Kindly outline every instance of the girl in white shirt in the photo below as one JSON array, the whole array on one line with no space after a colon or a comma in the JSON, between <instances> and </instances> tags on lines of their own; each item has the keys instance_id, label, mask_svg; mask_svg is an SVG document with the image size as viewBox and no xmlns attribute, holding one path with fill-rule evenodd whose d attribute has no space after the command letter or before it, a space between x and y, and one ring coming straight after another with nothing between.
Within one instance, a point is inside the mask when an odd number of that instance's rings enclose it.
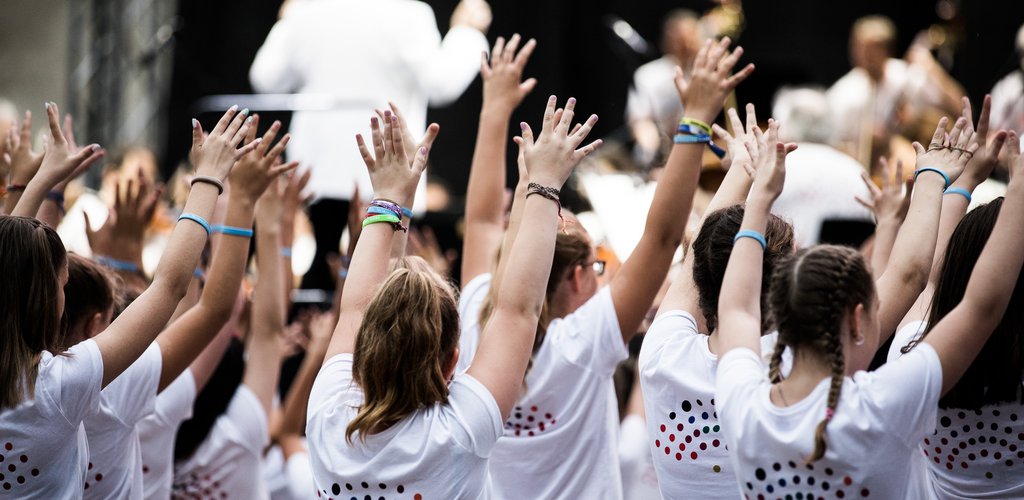
<instances>
[{"instance_id":1,"label":"girl in white shirt","mask_svg":"<svg viewBox=\"0 0 1024 500\"><path fill-rule=\"evenodd\" d=\"M398 119L386 110L382 136L377 118L372 119L374 153L369 153L360 136L356 136L375 189L377 210L370 209L352 259L341 300L339 321L309 398L307 436L316 487L321 497L401 496L405 498L483 498L486 494L488 457L501 432L501 420L510 414L519 393L541 307L558 225L557 192L577 162L594 150L600 141L577 149L591 129L591 122L570 134L573 99L559 116L552 98L545 112L543 129L535 141L530 127L523 125L522 145L534 190L522 212L531 223L521 231L509 255L509 270L517 276L501 290L492 320L484 329L496 332L483 338L477 357L482 361L452 381L458 356L459 320L454 293L446 282L432 271L404 268L387 275L388 257L403 227L397 205L408 207L425 165L432 134L410 155L405 146L413 141L399 132Z\"/></svg>"},{"instance_id":2,"label":"girl in white shirt","mask_svg":"<svg viewBox=\"0 0 1024 500\"><path fill-rule=\"evenodd\" d=\"M1004 311L1024 258L1024 235L1012 226L1024 213L1024 181L1011 184L1011 198L979 263L963 301L914 352L871 373L863 372L873 356L882 330L893 328L903 314L893 303L908 308L919 292L906 296L888 279L891 264L875 285L862 256L852 249L830 246L811 247L783 263L772 277L769 305L780 332L768 379L759 355L761 263L760 235L772 203L783 187L786 147L776 141L777 133L772 130L758 148L761 164L724 281L719 307L722 354L716 386L718 410L741 489L748 497L798 495L889 498L906 498L909 471L919 442L933 425L938 396L952 387L967 368ZM927 151L917 144L919 169L915 195L938 207L947 179L956 179L977 146L961 118L947 137L943 118ZM783 380L779 374L780 350L787 347L793 350L793 372ZM923 244L928 235L920 235L916 244ZM903 251L898 240L893 256Z\"/></svg>"},{"instance_id":3,"label":"girl in white shirt","mask_svg":"<svg viewBox=\"0 0 1024 500\"><path fill-rule=\"evenodd\" d=\"M60 354L60 319L64 304L63 286L67 281L67 256L57 233L27 216L35 215L50 189L101 155L96 144L75 153L58 123L59 113L55 104L46 104L52 141L35 176L29 182L11 216L0 217L0 274L4 276L1 300L5 305L0 330L0 350L6 358L0 365L0 446L3 450L4 478L0 480L0 495L21 498L81 498L89 463L82 421L97 410L100 400L100 391L138 359L161 331L187 289L208 234L204 222L211 217L220 184L240 156L256 146L252 143L236 151L248 131L245 115L230 109L206 139L197 125L193 129L193 158L199 175L184 207L183 221L174 228L152 284L140 297L101 333L70 348L67 355Z\"/></svg>"}]
</instances>

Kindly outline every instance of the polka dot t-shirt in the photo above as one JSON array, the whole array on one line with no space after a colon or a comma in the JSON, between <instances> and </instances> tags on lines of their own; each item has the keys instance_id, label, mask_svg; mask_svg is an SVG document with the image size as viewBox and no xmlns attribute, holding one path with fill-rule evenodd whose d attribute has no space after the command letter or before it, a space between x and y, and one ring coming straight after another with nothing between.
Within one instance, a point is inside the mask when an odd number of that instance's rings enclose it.
<instances>
[{"instance_id":1,"label":"polka dot t-shirt","mask_svg":"<svg viewBox=\"0 0 1024 500\"><path fill-rule=\"evenodd\" d=\"M932 490L927 493L941 499L966 498L1024 498L1024 404L1018 401L982 406L979 410L938 408L937 426L919 444L924 464L922 477L914 478ZM890 362L903 356L900 350L923 333L926 322L913 322L897 332L889 352Z\"/></svg>"},{"instance_id":2,"label":"polka dot t-shirt","mask_svg":"<svg viewBox=\"0 0 1024 500\"><path fill-rule=\"evenodd\" d=\"M942 371L938 356L929 345L921 345L911 353L872 372L860 372L845 378L841 397L833 419L827 427L827 452L821 460L807 465L803 460L813 452L815 429L825 415L830 379L823 379L807 397L789 407L778 407L769 400L770 385L762 361L751 349L735 348L720 359L716 387L719 417L741 493L748 499L785 498L908 498L908 481L914 457L919 456L918 443L934 428L937 404L942 384Z\"/></svg>"},{"instance_id":3,"label":"polka dot t-shirt","mask_svg":"<svg viewBox=\"0 0 1024 500\"><path fill-rule=\"evenodd\" d=\"M694 316L682 310L672 310L659 315L648 330L639 358L639 370L644 398L649 438L662 495L666 498L686 498L699 491L701 498L734 500L737 496L737 488L715 405L715 380L718 358L708 347L708 335L699 334ZM777 333L762 337L762 352L770 354L774 348Z\"/></svg>"},{"instance_id":4,"label":"polka dot t-shirt","mask_svg":"<svg viewBox=\"0 0 1024 500\"><path fill-rule=\"evenodd\" d=\"M142 449L142 460L141 469L143 481L144 499L170 499L173 477L174 450L177 430L182 422L192 417L193 405L197 395L196 382L189 368L181 374L156 397L155 411L136 425Z\"/></svg>"},{"instance_id":5,"label":"polka dot t-shirt","mask_svg":"<svg viewBox=\"0 0 1024 500\"><path fill-rule=\"evenodd\" d=\"M48 352L42 352L39 364L34 397L25 398L17 407L0 411L0 498L76 499L82 498L88 464L88 448L82 421L98 410L103 373L102 357L95 341L86 340L74 346L64 355L55 356Z\"/></svg>"}]
</instances>

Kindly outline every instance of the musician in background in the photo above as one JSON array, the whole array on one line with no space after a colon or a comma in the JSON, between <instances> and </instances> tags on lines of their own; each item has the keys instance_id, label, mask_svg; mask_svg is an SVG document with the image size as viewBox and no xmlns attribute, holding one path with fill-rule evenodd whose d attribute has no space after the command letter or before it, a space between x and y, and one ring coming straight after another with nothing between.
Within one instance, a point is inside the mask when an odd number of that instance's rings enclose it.
<instances>
[{"instance_id":1,"label":"musician in background","mask_svg":"<svg viewBox=\"0 0 1024 500\"><path fill-rule=\"evenodd\" d=\"M337 252L354 186L358 183L363 193L373 193L369 178L355 144L355 133L369 134L369 119L376 107L384 109L390 99L401 109L413 134L419 137L425 131L427 104L444 105L454 102L472 82L479 71L481 54L489 49L485 33L491 22L491 10L485 0L462 0L453 13L448 33L441 39L431 6L415 0L292 0L282 7L281 16L256 56L249 74L254 90L265 93L317 93L330 95L343 103L343 107L329 111L295 112L291 124L292 137L287 156L313 169L309 187L317 199L308 210L318 248L312 264L302 283L302 288L335 289L327 261L328 253ZM425 203L422 188L417 203Z\"/></svg>"},{"instance_id":2,"label":"musician in background","mask_svg":"<svg viewBox=\"0 0 1024 500\"><path fill-rule=\"evenodd\" d=\"M1013 130L1019 134L1024 133L1024 24L1016 35L1016 47L1021 66L1003 78L992 88L991 131L1004 130Z\"/></svg>"}]
</instances>

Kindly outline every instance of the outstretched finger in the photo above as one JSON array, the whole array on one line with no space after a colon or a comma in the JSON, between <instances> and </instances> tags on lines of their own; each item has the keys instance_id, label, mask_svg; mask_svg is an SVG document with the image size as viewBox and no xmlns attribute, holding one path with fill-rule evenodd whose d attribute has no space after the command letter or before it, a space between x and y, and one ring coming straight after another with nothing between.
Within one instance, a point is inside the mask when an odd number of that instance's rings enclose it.
<instances>
[{"instance_id":1,"label":"outstretched finger","mask_svg":"<svg viewBox=\"0 0 1024 500\"><path fill-rule=\"evenodd\" d=\"M247 116L241 121L241 125L236 129L232 130L235 124L233 122L231 127L224 135L229 138L231 144L236 146L244 141L251 128L255 128L254 120L254 116Z\"/></svg>"},{"instance_id":2,"label":"outstretched finger","mask_svg":"<svg viewBox=\"0 0 1024 500\"><path fill-rule=\"evenodd\" d=\"M422 174L425 170L427 166L428 153L428 149L424 147L420 147L417 151L413 160L411 170L418 174Z\"/></svg>"},{"instance_id":3,"label":"outstretched finger","mask_svg":"<svg viewBox=\"0 0 1024 500\"><path fill-rule=\"evenodd\" d=\"M244 143L248 143L255 140L259 122L259 114L254 114L247 120L250 122L247 130L243 138Z\"/></svg>"},{"instance_id":4,"label":"outstretched finger","mask_svg":"<svg viewBox=\"0 0 1024 500\"><path fill-rule=\"evenodd\" d=\"M686 94L689 84L681 67L676 65L675 69L674 82L678 93L681 98Z\"/></svg>"},{"instance_id":5,"label":"outstretched finger","mask_svg":"<svg viewBox=\"0 0 1024 500\"><path fill-rule=\"evenodd\" d=\"M496 40L493 48L491 54L490 60L492 65L497 62L501 60L504 50L505 44L505 40L503 36L498 36Z\"/></svg>"},{"instance_id":6,"label":"outstretched finger","mask_svg":"<svg viewBox=\"0 0 1024 500\"><path fill-rule=\"evenodd\" d=\"M548 100L545 110L542 125L542 132L553 129L556 122L555 119L555 113L557 101L557 97L555 95L551 95Z\"/></svg>"},{"instance_id":7,"label":"outstretched finger","mask_svg":"<svg viewBox=\"0 0 1024 500\"><path fill-rule=\"evenodd\" d=\"M592 130L598 119L598 115L592 114L579 128L571 134L575 146L583 142Z\"/></svg>"},{"instance_id":8,"label":"outstretched finger","mask_svg":"<svg viewBox=\"0 0 1024 500\"><path fill-rule=\"evenodd\" d=\"M946 127L948 123L948 117L943 116L939 121L936 126L929 148L931 147L931 144L940 145L944 145L944 140ZM923 154L923 147L919 154Z\"/></svg>"},{"instance_id":9,"label":"outstretched finger","mask_svg":"<svg viewBox=\"0 0 1024 500\"><path fill-rule=\"evenodd\" d=\"M271 176L278 176L294 170L299 166L299 161L292 161L285 164L277 166L271 168L269 172Z\"/></svg>"},{"instance_id":10,"label":"outstretched finger","mask_svg":"<svg viewBox=\"0 0 1024 500\"><path fill-rule=\"evenodd\" d=\"M712 125L712 130L715 135L727 142L734 140L734 136L725 129L721 127L716 123Z\"/></svg>"},{"instance_id":11,"label":"outstretched finger","mask_svg":"<svg viewBox=\"0 0 1024 500\"><path fill-rule=\"evenodd\" d=\"M69 145L73 147L77 147L73 130L73 120L72 115L69 113L65 115L63 126L63 132L66 139Z\"/></svg>"},{"instance_id":12,"label":"outstretched finger","mask_svg":"<svg viewBox=\"0 0 1024 500\"><path fill-rule=\"evenodd\" d=\"M486 79L490 77L492 71L490 65L489 61L489 57L487 51L481 51L481 58L480 71L482 78L486 80ZM379 113L381 111L375 110Z\"/></svg>"},{"instance_id":13,"label":"outstretched finger","mask_svg":"<svg viewBox=\"0 0 1024 500\"><path fill-rule=\"evenodd\" d=\"M598 139L583 147L575 150L574 155L575 160L577 161L581 160L592 153L603 144L603 140Z\"/></svg>"},{"instance_id":14,"label":"outstretched finger","mask_svg":"<svg viewBox=\"0 0 1024 500\"><path fill-rule=\"evenodd\" d=\"M962 116L967 122L965 129L973 129L973 114L971 105L970 101L968 97L964 96L962 99Z\"/></svg>"},{"instance_id":15,"label":"outstretched finger","mask_svg":"<svg viewBox=\"0 0 1024 500\"><path fill-rule=\"evenodd\" d=\"M872 199L873 200L878 199L882 195L882 191L878 187L871 179L866 172L862 172L860 175L862 181L867 188Z\"/></svg>"},{"instance_id":16,"label":"outstretched finger","mask_svg":"<svg viewBox=\"0 0 1024 500\"><path fill-rule=\"evenodd\" d=\"M437 123L431 123L428 127L426 132L418 147L425 147L429 150L437 137L439 133L440 127Z\"/></svg>"},{"instance_id":17,"label":"outstretched finger","mask_svg":"<svg viewBox=\"0 0 1024 500\"><path fill-rule=\"evenodd\" d=\"M949 134L948 138L948 142L944 143L944 145L949 146L956 146L959 142L961 136L965 130L966 125L967 121L962 118L958 118Z\"/></svg>"},{"instance_id":18,"label":"outstretched finger","mask_svg":"<svg viewBox=\"0 0 1024 500\"><path fill-rule=\"evenodd\" d=\"M375 159L368 149L363 138L361 134L356 134L356 140L359 151L368 170L372 171L375 166Z\"/></svg>"},{"instance_id":19,"label":"outstretched finger","mask_svg":"<svg viewBox=\"0 0 1024 500\"><path fill-rule=\"evenodd\" d=\"M724 54L728 51L728 47L731 42L730 38L727 36L719 40L717 43L713 43L704 66L708 71L716 71L717 68Z\"/></svg>"},{"instance_id":20,"label":"outstretched finger","mask_svg":"<svg viewBox=\"0 0 1024 500\"><path fill-rule=\"evenodd\" d=\"M405 143L401 128L399 125L397 116L392 115L391 129L392 135L392 143L394 148L393 152L402 162L407 164L408 160Z\"/></svg>"},{"instance_id":21,"label":"outstretched finger","mask_svg":"<svg viewBox=\"0 0 1024 500\"><path fill-rule=\"evenodd\" d=\"M991 107L991 95L987 94L984 99L976 129L977 135L977 142L983 146L986 144L989 128L990 113Z\"/></svg>"},{"instance_id":22,"label":"outstretched finger","mask_svg":"<svg viewBox=\"0 0 1024 500\"><path fill-rule=\"evenodd\" d=\"M753 63L749 63L744 68L727 79L723 85L728 89L733 89L750 76L755 69L755 65Z\"/></svg>"},{"instance_id":23,"label":"outstretched finger","mask_svg":"<svg viewBox=\"0 0 1024 500\"><path fill-rule=\"evenodd\" d=\"M265 156L271 160L271 164L284 153L285 149L287 145L290 140L290 134L285 134L279 142L272 148L271 147L270 152ZM270 142L265 138L261 142L261 148L266 149L262 144Z\"/></svg>"},{"instance_id":24,"label":"outstretched finger","mask_svg":"<svg viewBox=\"0 0 1024 500\"><path fill-rule=\"evenodd\" d=\"M703 67L706 63L713 41L712 39L708 38L704 42L698 52L694 60L693 68L699 68Z\"/></svg>"},{"instance_id":25,"label":"outstretched finger","mask_svg":"<svg viewBox=\"0 0 1024 500\"><path fill-rule=\"evenodd\" d=\"M223 131L223 135L231 140L236 136L236 134L244 125L249 119L249 112L248 108L245 108L232 119Z\"/></svg>"},{"instance_id":26,"label":"outstretched finger","mask_svg":"<svg viewBox=\"0 0 1024 500\"><path fill-rule=\"evenodd\" d=\"M739 116L738 112L734 106L727 111L727 118L729 121L729 125L731 129L730 138L733 134L740 135L744 133L744 127L743 122Z\"/></svg>"},{"instance_id":27,"label":"outstretched finger","mask_svg":"<svg viewBox=\"0 0 1024 500\"><path fill-rule=\"evenodd\" d=\"M511 63L513 60L517 49L521 40L521 36L517 33L511 37L509 41L506 45L501 55L503 62L507 63Z\"/></svg>"},{"instance_id":28,"label":"outstretched finger","mask_svg":"<svg viewBox=\"0 0 1024 500\"><path fill-rule=\"evenodd\" d=\"M389 110L385 110L385 119L383 125L382 139L384 148L384 155L387 156L396 154L393 129L395 128L394 117Z\"/></svg>"},{"instance_id":29,"label":"outstretched finger","mask_svg":"<svg viewBox=\"0 0 1024 500\"><path fill-rule=\"evenodd\" d=\"M1007 138L1007 132L1004 130L1000 130L994 134L991 142L988 146L990 154L994 157L998 155L1001 150L1006 142ZM982 140L979 140L979 147Z\"/></svg>"},{"instance_id":30,"label":"outstretched finger","mask_svg":"<svg viewBox=\"0 0 1024 500\"><path fill-rule=\"evenodd\" d=\"M746 114L746 133L752 136L756 135L755 134L755 130L758 130L758 124L756 116L756 111L755 107L752 103L748 103L745 108Z\"/></svg>"},{"instance_id":31,"label":"outstretched finger","mask_svg":"<svg viewBox=\"0 0 1024 500\"><path fill-rule=\"evenodd\" d=\"M870 202L865 200L858 195L854 195L854 200L865 208L874 213L875 208L874 204Z\"/></svg>"},{"instance_id":32,"label":"outstretched finger","mask_svg":"<svg viewBox=\"0 0 1024 500\"><path fill-rule=\"evenodd\" d=\"M200 122L196 118L192 118L192 150L199 150L202 146L204 141L204 137L202 127Z\"/></svg>"},{"instance_id":33,"label":"outstretched finger","mask_svg":"<svg viewBox=\"0 0 1024 500\"><path fill-rule=\"evenodd\" d=\"M534 136L531 128L528 123L524 122L520 122L521 130L521 136L525 146L534 146Z\"/></svg>"},{"instance_id":34,"label":"outstretched finger","mask_svg":"<svg viewBox=\"0 0 1024 500\"><path fill-rule=\"evenodd\" d=\"M569 131L574 115L574 109L576 104L576 100L574 97L570 97L568 101L556 128L565 131Z\"/></svg>"},{"instance_id":35,"label":"outstretched finger","mask_svg":"<svg viewBox=\"0 0 1024 500\"><path fill-rule=\"evenodd\" d=\"M374 150L374 158L377 160L382 160L385 154L383 137L380 126L380 122L377 117L371 117L371 139Z\"/></svg>"},{"instance_id":36,"label":"outstretched finger","mask_svg":"<svg viewBox=\"0 0 1024 500\"><path fill-rule=\"evenodd\" d=\"M536 47L537 43L536 40L531 38L522 48L514 58L514 63L521 68L525 66Z\"/></svg>"},{"instance_id":37,"label":"outstretched finger","mask_svg":"<svg viewBox=\"0 0 1024 500\"><path fill-rule=\"evenodd\" d=\"M725 76L730 74L733 68L742 56L745 50L741 46L737 46L731 53L727 52L724 58L719 63L716 69L720 76Z\"/></svg>"},{"instance_id":38,"label":"outstretched finger","mask_svg":"<svg viewBox=\"0 0 1024 500\"><path fill-rule=\"evenodd\" d=\"M262 142L262 138L257 138L254 140L244 145L240 148L236 150L235 157L237 159L254 150Z\"/></svg>"},{"instance_id":39,"label":"outstretched finger","mask_svg":"<svg viewBox=\"0 0 1024 500\"><path fill-rule=\"evenodd\" d=\"M275 120L263 136L260 145L256 148L257 153L261 156L265 155L267 150L268 150L275 139L281 128L281 122L276 120Z\"/></svg>"},{"instance_id":40,"label":"outstretched finger","mask_svg":"<svg viewBox=\"0 0 1024 500\"><path fill-rule=\"evenodd\" d=\"M31 149L32 115L31 110L26 110L24 120L21 125L20 134L20 144L25 146L29 149Z\"/></svg>"},{"instance_id":41,"label":"outstretched finger","mask_svg":"<svg viewBox=\"0 0 1024 500\"><path fill-rule=\"evenodd\" d=\"M50 101L46 106L47 115L51 138L54 144L63 144L67 142L61 130L59 122L59 112L56 104Z\"/></svg>"},{"instance_id":42,"label":"outstretched finger","mask_svg":"<svg viewBox=\"0 0 1024 500\"><path fill-rule=\"evenodd\" d=\"M225 112L210 133L213 134L218 134L224 132L228 127L234 118L238 110L238 105L233 105Z\"/></svg>"}]
</instances>

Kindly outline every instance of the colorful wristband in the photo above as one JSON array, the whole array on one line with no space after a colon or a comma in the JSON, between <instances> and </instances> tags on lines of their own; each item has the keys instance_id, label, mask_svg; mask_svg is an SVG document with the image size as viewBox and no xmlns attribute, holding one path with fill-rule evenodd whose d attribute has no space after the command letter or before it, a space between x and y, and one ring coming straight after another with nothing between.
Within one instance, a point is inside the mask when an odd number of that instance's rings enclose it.
<instances>
[{"instance_id":1,"label":"colorful wristband","mask_svg":"<svg viewBox=\"0 0 1024 500\"><path fill-rule=\"evenodd\" d=\"M964 188L956 187L950 187L945 190L945 194L958 194L966 198L969 204L972 202L972 196L971 192Z\"/></svg>"},{"instance_id":2,"label":"colorful wristband","mask_svg":"<svg viewBox=\"0 0 1024 500\"><path fill-rule=\"evenodd\" d=\"M214 177L208 176L194 176L190 182L190 186L192 186L196 183L204 183L209 184L215 186L218 190L218 195L222 194L224 190L224 185L222 181Z\"/></svg>"},{"instance_id":3,"label":"colorful wristband","mask_svg":"<svg viewBox=\"0 0 1024 500\"><path fill-rule=\"evenodd\" d=\"M136 272L140 272L139 266L135 263L116 259L100 255L94 255L94 260L98 263L106 267L119 271Z\"/></svg>"},{"instance_id":4,"label":"colorful wristband","mask_svg":"<svg viewBox=\"0 0 1024 500\"><path fill-rule=\"evenodd\" d=\"M387 209L399 216L404 216L410 219L412 218L413 214L411 210L401 206L387 199L376 199L370 202L370 206L375 206L381 208Z\"/></svg>"},{"instance_id":5,"label":"colorful wristband","mask_svg":"<svg viewBox=\"0 0 1024 500\"><path fill-rule=\"evenodd\" d=\"M281 247L280 250L280 254L282 257L291 258L292 256L292 248L290 247Z\"/></svg>"},{"instance_id":6,"label":"colorful wristband","mask_svg":"<svg viewBox=\"0 0 1024 500\"><path fill-rule=\"evenodd\" d=\"M242 237L251 238L254 233L252 229L241 228L229 226L221 225L216 225L212 227L212 231L221 233L230 236L238 236Z\"/></svg>"},{"instance_id":7,"label":"colorful wristband","mask_svg":"<svg viewBox=\"0 0 1024 500\"><path fill-rule=\"evenodd\" d=\"M915 181L920 174L926 172L933 172L938 174L942 176L945 182L944 190L950 188L951 181L948 175L944 172L936 168L930 167L924 167L919 169L914 172Z\"/></svg>"},{"instance_id":8,"label":"colorful wristband","mask_svg":"<svg viewBox=\"0 0 1024 500\"><path fill-rule=\"evenodd\" d=\"M365 218L361 226L364 228L370 225L378 223L388 223L392 225L393 229L405 231L407 228L401 224L401 219L393 214L386 215L372 215Z\"/></svg>"},{"instance_id":9,"label":"colorful wristband","mask_svg":"<svg viewBox=\"0 0 1024 500\"><path fill-rule=\"evenodd\" d=\"M707 135L711 135L712 129L710 125L703 121L687 117L683 117L680 121L680 126L688 125L693 126L699 128Z\"/></svg>"},{"instance_id":10,"label":"colorful wristband","mask_svg":"<svg viewBox=\"0 0 1024 500\"><path fill-rule=\"evenodd\" d=\"M749 238L754 240L758 242L762 248L763 251L766 250L767 243L764 235L759 232L752 230L740 230L734 238L734 244L738 242L741 238Z\"/></svg>"},{"instance_id":11,"label":"colorful wristband","mask_svg":"<svg viewBox=\"0 0 1024 500\"><path fill-rule=\"evenodd\" d=\"M389 208L385 208L378 206L374 205L367 207L367 214L376 215L392 215L396 217L400 217L402 212L397 212Z\"/></svg>"},{"instance_id":12,"label":"colorful wristband","mask_svg":"<svg viewBox=\"0 0 1024 500\"><path fill-rule=\"evenodd\" d=\"M202 217L195 214L189 213L184 213L179 216L178 221L185 220L189 220L194 222L200 225L206 232L208 237L211 232L211 227L209 223Z\"/></svg>"}]
</instances>

